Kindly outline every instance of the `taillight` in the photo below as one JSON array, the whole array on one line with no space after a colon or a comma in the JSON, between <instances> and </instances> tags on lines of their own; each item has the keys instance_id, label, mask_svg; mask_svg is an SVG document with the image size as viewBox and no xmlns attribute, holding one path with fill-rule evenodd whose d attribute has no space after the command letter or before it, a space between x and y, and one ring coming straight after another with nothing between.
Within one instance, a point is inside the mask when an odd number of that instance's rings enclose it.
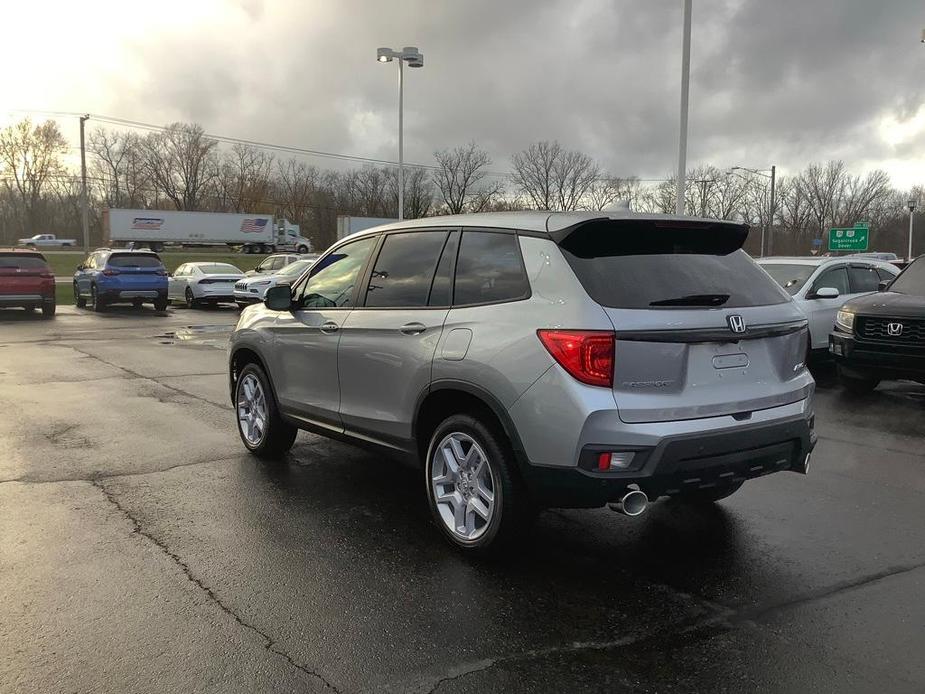
<instances>
[{"instance_id":1,"label":"taillight","mask_svg":"<svg viewBox=\"0 0 925 694\"><path fill-rule=\"evenodd\" d=\"M118 275L121 273L117 270L113 269L106 268L108 269L103 270L102 274L105 276L113 276Z\"/></svg>"},{"instance_id":2,"label":"taillight","mask_svg":"<svg viewBox=\"0 0 925 694\"><path fill-rule=\"evenodd\" d=\"M168 272L164 269L158 269L155 274L159 276L167 276Z\"/></svg>"},{"instance_id":3,"label":"taillight","mask_svg":"<svg viewBox=\"0 0 925 694\"><path fill-rule=\"evenodd\" d=\"M557 362L574 378L584 383L597 386L612 387L614 362L615 337L613 332L605 331L559 330L537 330L538 336L546 348Z\"/></svg>"},{"instance_id":4,"label":"taillight","mask_svg":"<svg viewBox=\"0 0 925 694\"><path fill-rule=\"evenodd\" d=\"M40 273L40 277L44 279L54 279L54 274L49 271L50 272L44 272Z\"/></svg>"}]
</instances>

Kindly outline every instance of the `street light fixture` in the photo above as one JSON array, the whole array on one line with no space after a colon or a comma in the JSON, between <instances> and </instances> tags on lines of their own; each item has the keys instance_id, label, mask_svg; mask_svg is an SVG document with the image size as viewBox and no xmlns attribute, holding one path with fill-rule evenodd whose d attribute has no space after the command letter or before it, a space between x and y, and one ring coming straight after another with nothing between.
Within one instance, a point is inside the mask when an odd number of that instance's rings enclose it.
<instances>
[{"instance_id":1,"label":"street light fixture","mask_svg":"<svg viewBox=\"0 0 925 694\"><path fill-rule=\"evenodd\" d=\"M731 172L742 170L770 179L770 194L769 217L765 226L762 227L760 257L764 257L765 253L765 238L767 233L768 243L767 252L769 256L772 252L773 246L773 217L776 205L776 166L772 165L769 169L751 169L747 167L735 166L730 169Z\"/></svg>"},{"instance_id":2,"label":"street light fixture","mask_svg":"<svg viewBox=\"0 0 925 694\"><path fill-rule=\"evenodd\" d=\"M400 52L387 47L381 47L377 49L377 62L388 63L398 58L399 76L399 108L398 115L399 137L398 199L398 220L404 220L403 211L403 66L406 61L410 67L415 68L423 67L423 54L415 47L404 47Z\"/></svg>"},{"instance_id":3,"label":"street light fixture","mask_svg":"<svg viewBox=\"0 0 925 694\"><path fill-rule=\"evenodd\" d=\"M912 259L913 245L914 212L917 205L917 200L913 199L909 199L907 205L910 212L909 219L909 227L908 250L907 259L910 263Z\"/></svg>"}]
</instances>

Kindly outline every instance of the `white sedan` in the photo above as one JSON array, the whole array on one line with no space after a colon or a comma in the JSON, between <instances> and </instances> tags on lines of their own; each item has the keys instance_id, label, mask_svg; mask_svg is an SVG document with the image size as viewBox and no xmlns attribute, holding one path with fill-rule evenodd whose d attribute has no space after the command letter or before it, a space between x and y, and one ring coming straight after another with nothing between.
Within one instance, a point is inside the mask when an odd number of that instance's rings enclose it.
<instances>
[{"instance_id":1,"label":"white sedan","mask_svg":"<svg viewBox=\"0 0 925 694\"><path fill-rule=\"evenodd\" d=\"M312 266L315 261L315 258L304 258L291 263L275 274L269 275L257 275L239 280L234 286L234 299L240 308L263 301L268 289L281 283L294 284L302 274Z\"/></svg>"},{"instance_id":2,"label":"white sedan","mask_svg":"<svg viewBox=\"0 0 925 694\"><path fill-rule=\"evenodd\" d=\"M168 301L183 302L191 308L207 303L213 305L222 302L235 302L233 288L236 281L245 276L242 270L230 264L214 262L191 262L179 266L168 278Z\"/></svg>"}]
</instances>

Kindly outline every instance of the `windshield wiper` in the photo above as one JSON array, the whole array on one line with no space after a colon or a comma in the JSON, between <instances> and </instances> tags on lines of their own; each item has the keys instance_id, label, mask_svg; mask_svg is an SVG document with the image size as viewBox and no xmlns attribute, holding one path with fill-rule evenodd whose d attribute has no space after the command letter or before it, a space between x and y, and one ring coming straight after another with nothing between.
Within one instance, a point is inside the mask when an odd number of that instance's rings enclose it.
<instances>
[{"instance_id":1,"label":"windshield wiper","mask_svg":"<svg viewBox=\"0 0 925 694\"><path fill-rule=\"evenodd\" d=\"M650 302L649 306L719 306L725 304L731 296L727 294L692 294L679 297Z\"/></svg>"}]
</instances>

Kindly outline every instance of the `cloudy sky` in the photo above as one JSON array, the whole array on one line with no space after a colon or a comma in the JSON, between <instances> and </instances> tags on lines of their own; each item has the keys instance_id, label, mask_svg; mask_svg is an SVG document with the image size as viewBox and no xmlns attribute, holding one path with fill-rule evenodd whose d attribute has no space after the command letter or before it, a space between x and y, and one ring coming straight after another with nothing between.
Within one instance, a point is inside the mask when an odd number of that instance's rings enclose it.
<instances>
[{"instance_id":1,"label":"cloudy sky","mask_svg":"<svg viewBox=\"0 0 925 694\"><path fill-rule=\"evenodd\" d=\"M148 122L197 121L210 133L386 159L396 158L397 67L375 63L376 47L416 45L425 53L425 68L406 72L405 159L430 163L433 150L474 140L491 152L494 170L508 170L510 154L539 139L553 139L590 153L615 175L664 176L675 167L678 130L681 0L271 0L57 0L8 0L3 11L4 41L0 49L0 120L20 117L16 109L91 112ZM855 172L884 167L901 187L925 181L925 45L919 42L925 23L925 3L917 0L694 0L689 164L763 167L773 163L791 172L811 161L842 157ZM75 119L62 120L70 135L76 131Z\"/></svg>"}]
</instances>

